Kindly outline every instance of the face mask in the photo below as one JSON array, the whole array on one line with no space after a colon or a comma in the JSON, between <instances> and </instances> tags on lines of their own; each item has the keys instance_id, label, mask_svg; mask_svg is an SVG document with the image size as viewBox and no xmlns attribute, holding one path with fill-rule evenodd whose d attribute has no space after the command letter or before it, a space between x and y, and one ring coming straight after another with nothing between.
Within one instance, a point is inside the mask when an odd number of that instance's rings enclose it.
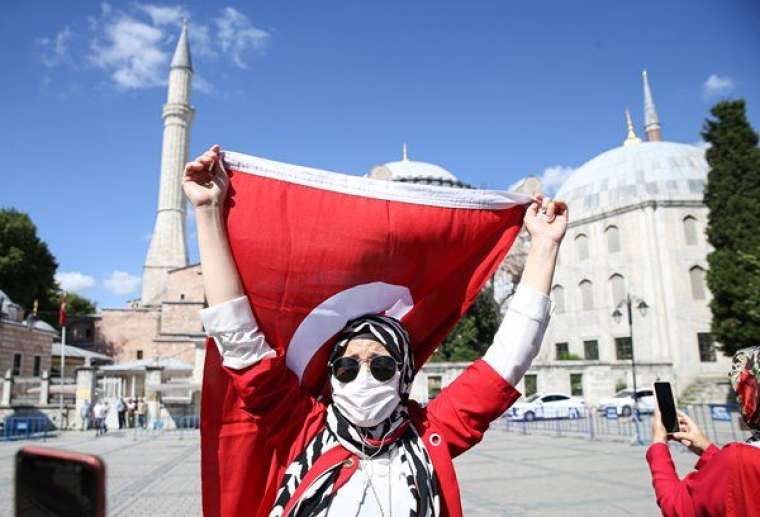
<instances>
[{"instance_id":1,"label":"face mask","mask_svg":"<svg viewBox=\"0 0 760 517\"><path fill-rule=\"evenodd\" d=\"M350 382L344 384L331 375L332 394L333 402L343 415L354 424L360 427L373 427L389 417L400 401L400 396L398 392L400 373L397 371L393 378L385 382L379 381L372 376L367 366L363 364L356 378Z\"/></svg>"}]
</instances>

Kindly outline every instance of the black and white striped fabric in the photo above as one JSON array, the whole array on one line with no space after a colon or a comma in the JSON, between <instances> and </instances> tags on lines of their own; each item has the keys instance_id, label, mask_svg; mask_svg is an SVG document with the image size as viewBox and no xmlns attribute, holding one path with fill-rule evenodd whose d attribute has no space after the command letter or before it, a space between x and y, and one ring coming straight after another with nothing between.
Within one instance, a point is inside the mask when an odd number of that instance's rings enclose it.
<instances>
[{"instance_id":1,"label":"black and white striped fabric","mask_svg":"<svg viewBox=\"0 0 760 517\"><path fill-rule=\"evenodd\" d=\"M320 455L334 447L343 447L362 458L369 458L386 453L393 447L398 447L400 458L406 472L405 480L416 504L409 509L408 517L437 517L440 513L440 501L439 486L430 457L417 430L411 424L406 406L414 376L414 364L408 333L397 319L385 316L365 316L352 321L343 330L330 357L330 362L343 354L349 341L359 335L373 335L401 365L399 392L402 401L388 419L372 428L360 428L352 424L332 403L327 410L327 424L324 430L315 436L300 455L290 464L278 491L270 517L281 517L301 481ZM334 495L332 489L340 472L339 466L317 478L286 517L326 517ZM394 441L381 439L395 434L402 426L406 427Z\"/></svg>"}]
</instances>

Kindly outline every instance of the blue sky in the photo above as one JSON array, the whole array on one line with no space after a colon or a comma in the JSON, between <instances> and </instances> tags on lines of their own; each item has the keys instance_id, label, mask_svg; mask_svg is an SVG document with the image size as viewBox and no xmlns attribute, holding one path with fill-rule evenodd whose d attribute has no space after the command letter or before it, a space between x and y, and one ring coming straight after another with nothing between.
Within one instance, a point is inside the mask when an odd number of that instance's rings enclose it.
<instances>
[{"instance_id":1,"label":"blue sky","mask_svg":"<svg viewBox=\"0 0 760 517\"><path fill-rule=\"evenodd\" d=\"M216 142L229 149L342 172L364 173L377 164L400 158L402 142L408 142L410 158L438 163L473 185L502 189L528 174L547 177L555 186L568 172L603 151L621 144L625 136L624 107L630 107L640 135L643 120L640 70L647 67L666 140L695 144L710 105L724 97L743 97L748 101L750 119L760 127L760 6L751 0L727 2L497 1L190 2L181 4L30 1L6 7L0 22L0 59L5 79L0 82L0 140L7 164L0 191L0 204L28 212L59 262L62 283L97 301L101 307L118 306L139 295L139 280L156 209L162 128L161 113L170 58L182 16L189 16L195 73L193 100L196 112L191 141L192 156ZM190 258L197 260L197 248L191 223Z\"/></svg>"}]
</instances>

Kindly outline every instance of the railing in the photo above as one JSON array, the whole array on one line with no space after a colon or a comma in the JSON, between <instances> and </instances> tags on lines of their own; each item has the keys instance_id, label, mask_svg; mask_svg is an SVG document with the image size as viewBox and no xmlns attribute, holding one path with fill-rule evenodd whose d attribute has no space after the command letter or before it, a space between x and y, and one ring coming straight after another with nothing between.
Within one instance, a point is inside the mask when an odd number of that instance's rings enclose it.
<instances>
[{"instance_id":1,"label":"railing","mask_svg":"<svg viewBox=\"0 0 760 517\"><path fill-rule=\"evenodd\" d=\"M29 417L15 416L10 416L5 418L2 424L2 429L0 433L0 440L41 439L46 440L54 429L53 425L47 417L43 416L33 416Z\"/></svg>"},{"instance_id":2,"label":"railing","mask_svg":"<svg viewBox=\"0 0 760 517\"><path fill-rule=\"evenodd\" d=\"M638 419L634 416L626 417L618 416L615 409L604 414L592 409L575 418L565 418L539 419L531 421L518 420L503 416L493 427L505 431L526 434L540 434L581 437L594 440L621 440L644 444L651 443L652 414L639 414ZM682 407L680 410L689 415L713 443L720 445L735 441L742 441L749 435L743 428L737 406L720 404L695 404Z\"/></svg>"}]
</instances>

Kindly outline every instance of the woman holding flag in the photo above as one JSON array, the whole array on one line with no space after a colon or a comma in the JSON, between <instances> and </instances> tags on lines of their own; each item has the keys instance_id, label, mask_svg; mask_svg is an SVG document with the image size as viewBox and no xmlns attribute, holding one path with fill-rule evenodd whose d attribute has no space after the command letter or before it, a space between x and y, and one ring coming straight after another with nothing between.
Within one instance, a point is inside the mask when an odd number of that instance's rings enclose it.
<instances>
[{"instance_id":1,"label":"woman holding flag","mask_svg":"<svg viewBox=\"0 0 760 517\"><path fill-rule=\"evenodd\" d=\"M551 303L548 296L560 244L567 228L568 210L564 203L537 196L524 213L524 222L531 236L531 245L522 279L501 325L488 351L424 408L408 398L415 373L414 339L399 318L373 312L350 319L336 337L325 368L329 374L328 398L314 397L299 385L299 377L288 369L283 352L272 346L253 313L230 246L224 212L230 180L221 159L219 146L215 146L186 166L183 184L195 212L204 284L209 307L200 312L206 333L214 339L224 367L245 412L253 417L272 451L272 461L251 511L239 508L237 514L304 516L348 515L397 516L461 516L459 491L452 459L479 442L490 423L501 415L521 395L515 388L538 352L549 319Z\"/></svg>"}]
</instances>

